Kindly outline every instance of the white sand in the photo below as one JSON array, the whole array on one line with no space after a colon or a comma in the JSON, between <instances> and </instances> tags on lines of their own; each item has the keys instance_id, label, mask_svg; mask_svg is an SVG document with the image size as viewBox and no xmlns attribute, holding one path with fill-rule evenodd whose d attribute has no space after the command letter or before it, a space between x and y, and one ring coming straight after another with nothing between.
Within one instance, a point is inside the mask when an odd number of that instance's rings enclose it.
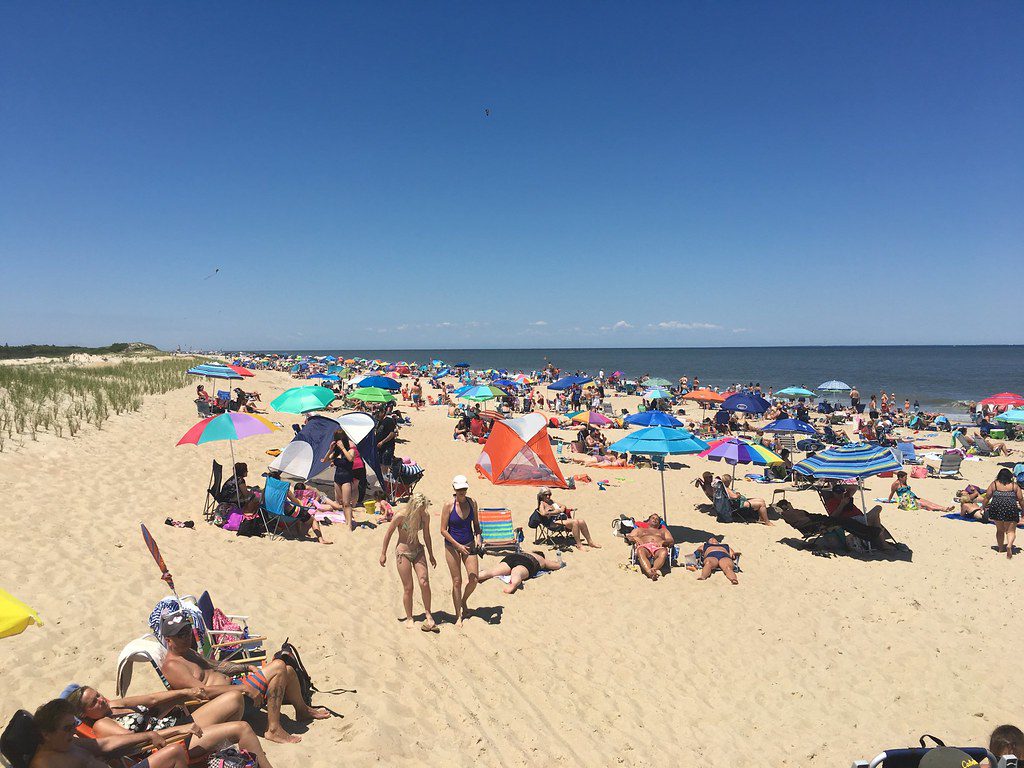
<instances>
[{"instance_id":1,"label":"white sand","mask_svg":"<svg viewBox=\"0 0 1024 768\"><path fill-rule=\"evenodd\" d=\"M228 463L227 444L175 447L176 440L197 420L190 389L146 399L143 409L70 439L41 438L0 456L0 585L39 610L47 624L0 642L3 724L17 708L33 709L71 681L93 684L113 696L116 654L127 641L144 633L150 609L167 592L139 534L140 520L152 529L182 593L209 591L230 611L249 613L256 628L276 641L296 642L320 689L355 688L359 693L317 698L345 717L310 725L300 745L266 745L277 767L438 763L492 766L541 765L842 765L892 746L910 746L926 731L954 743L981 744L1000 722L1020 722L1021 666L1013 655L1023 621L1018 599L1024 555L1011 562L993 552L994 527L943 519L935 512L902 512L887 504L882 520L913 552L912 562L818 556L786 544L798 538L788 526L722 525L693 508L704 497L689 484L700 471L725 467L689 456L691 468L666 472L670 522L689 527L691 544L718 532L743 553L740 587L731 587L719 573L706 583L680 568L655 584L624 568L628 548L610 534L610 521L622 511L638 517L662 509L656 470L585 470L593 479L624 479L603 493L594 484L555 494L589 521L604 549L567 554L569 569L531 582L523 593L506 597L497 581L482 584L470 603L482 613L460 630L451 625L450 579L435 532L434 605L442 622L439 636L403 629L399 582L391 557L386 571L377 564L383 531L327 529L337 545L241 539L203 523L201 513L211 458ZM522 526L534 505L535 488L491 487L472 471L480 447L450 441L452 423L439 408L413 414L398 454L412 456L428 470L419 488L433 500L434 529L453 474L465 473L481 506L510 506ZM257 477L270 459L264 452L291 439L289 430L236 443L236 453ZM921 496L944 503L966 482L925 479L911 483ZM295 382L283 374L260 372L253 385L267 402ZM983 486L995 475L996 462L964 463L965 478ZM789 498L813 513L823 511L814 493L790 493ZM169 528L162 523L165 517L196 520L196 531ZM868 482L868 498L887 495L888 479ZM770 496L771 487L740 482L741 493ZM138 677L155 691L160 683L143 672ZM288 426L296 417L270 414Z\"/></svg>"}]
</instances>

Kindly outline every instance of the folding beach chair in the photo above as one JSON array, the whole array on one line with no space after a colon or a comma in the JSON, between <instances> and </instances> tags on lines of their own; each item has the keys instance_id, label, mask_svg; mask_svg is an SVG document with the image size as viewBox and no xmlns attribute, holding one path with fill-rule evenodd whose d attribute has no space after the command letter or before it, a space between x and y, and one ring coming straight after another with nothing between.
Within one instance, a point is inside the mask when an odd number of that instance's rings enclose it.
<instances>
[{"instance_id":1,"label":"folding beach chair","mask_svg":"<svg viewBox=\"0 0 1024 768\"><path fill-rule=\"evenodd\" d=\"M922 462L916 455L916 446L911 442L897 442L896 448L893 450L894 458L904 464L921 464Z\"/></svg>"},{"instance_id":2,"label":"folding beach chair","mask_svg":"<svg viewBox=\"0 0 1024 768\"><path fill-rule=\"evenodd\" d=\"M223 468L215 459L212 463L211 474L207 494L204 502L203 517L208 521L210 520L219 503L219 496L221 492Z\"/></svg>"},{"instance_id":3,"label":"folding beach chair","mask_svg":"<svg viewBox=\"0 0 1024 768\"><path fill-rule=\"evenodd\" d=\"M730 499L723 483L719 480L714 483L713 489L714 499L714 506L718 522L726 523L733 522L737 520L747 523L753 522L757 517L753 510L740 508L738 501Z\"/></svg>"},{"instance_id":4,"label":"folding beach chair","mask_svg":"<svg viewBox=\"0 0 1024 768\"><path fill-rule=\"evenodd\" d=\"M130 642L123 648L118 657L116 680L116 693L118 697L126 696L132 682L136 665L147 665L153 670L160 681L167 690L171 690L169 682L162 672L161 667L166 655L166 650L154 634L148 634Z\"/></svg>"},{"instance_id":5,"label":"folding beach chair","mask_svg":"<svg viewBox=\"0 0 1024 768\"><path fill-rule=\"evenodd\" d=\"M884 751L870 760L854 760L850 768L917 768L925 754L938 747L923 747L894 749ZM989 767L1004 766L1003 762L997 760L987 748L981 747L954 747L968 755L979 764L987 758ZM925 738L935 737L921 737L922 745Z\"/></svg>"},{"instance_id":6,"label":"folding beach chair","mask_svg":"<svg viewBox=\"0 0 1024 768\"><path fill-rule=\"evenodd\" d=\"M795 436L791 433L778 434L778 443L780 450L783 449L789 450L791 454L797 452L797 445Z\"/></svg>"},{"instance_id":7,"label":"folding beach chair","mask_svg":"<svg viewBox=\"0 0 1024 768\"><path fill-rule=\"evenodd\" d=\"M478 512L481 528L482 547L485 553L507 551L519 552L524 537L522 529L513 527L512 514L508 508L480 508Z\"/></svg>"},{"instance_id":8,"label":"folding beach chair","mask_svg":"<svg viewBox=\"0 0 1024 768\"><path fill-rule=\"evenodd\" d=\"M261 647L266 636L251 636L248 624L248 616L221 613L224 623L216 618L217 610L208 591L204 591L196 603L203 616L210 652L222 661L232 661L238 663L256 663L266 660L266 654ZM235 625L237 629L226 626L215 628L218 623Z\"/></svg>"},{"instance_id":9,"label":"folding beach chair","mask_svg":"<svg viewBox=\"0 0 1024 768\"><path fill-rule=\"evenodd\" d=\"M300 524L299 519L288 515L288 507L295 508L294 504L288 502L287 497L290 485L287 481L267 476L260 510L267 533L273 538L278 535L282 536L290 532L297 532Z\"/></svg>"},{"instance_id":10,"label":"folding beach chair","mask_svg":"<svg viewBox=\"0 0 1024 768\"><path fill-rule=\"evenodd\" d=\"M965 433L961 431L955 433L954 437L958 445L965 451L974 451L976 448L974 443L968 439Z\"/></svg>"},{"instance_id":11,"label":"folding beach chair","mask_svg":"<svg viewBox=\"0 0 1024 768\"><path fill-rule=\"evenodd\" d=\"M575 541L572 536L570 531L566 529L552 529L545 525L541 519L539 509L536 509L528 521L528 526L534 529L534 538L533 542L535 545L544 543L556 548L573 545ZM571 518L571 513L566 514Z\"/></svg>"},{"instance_id":12,"label":"folding beach chair","mask_svg":"<svg viewBox=\"0 0 1024 768\"><path fill-rule=\"evenodd\" d=\"M603 414L610 418L614 418L615 416L614 410L611 403L606 400L603 404Z\"/></svg>"},{"instance_id":13,"label":"folding beach chair","mask_svg":"<svg viewBox=\"0 0 1024 768\"><path fill-rule=\"evenodd\" d=\"M974 438L975 455L990 457L996 455L996 451L987 441L984 437L980 435Z\"/></svg>"},{"instance_id":14,"label":"folding beach chair","mask_svg":"<svg viewBox=\"0 0 1024 768\"><path fill-rule=\"evenodd\" d=\"M943 454L941 460L939 468L935 472L935 476L940 477L958 478L961 477L960 470L963 461L963 457L958 451L950 451Z\"/></svg>"},{"instance_id":15,"label":"folding beach chair","mask_svg":"<svg viewBox=\"0 0 1024 768\"><path fill-rule=\"evenodd\" d=\"M197 415L201 418L207 418L215 415L213 410L208 402L198 397L195 401L197 408Z\"/></svg>"}]
</instances>

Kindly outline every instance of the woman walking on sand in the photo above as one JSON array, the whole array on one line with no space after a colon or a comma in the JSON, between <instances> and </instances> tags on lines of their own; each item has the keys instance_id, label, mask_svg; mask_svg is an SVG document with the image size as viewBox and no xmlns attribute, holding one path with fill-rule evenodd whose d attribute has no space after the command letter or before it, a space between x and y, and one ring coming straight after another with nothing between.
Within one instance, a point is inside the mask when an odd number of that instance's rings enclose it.
<instances>
[{"instance_id":1,"label":"woman walking on sand","mask_svg":"<svg viewBox=\"0 0 1024 768\"><path fill-rule=\"evenodd\" d=\"M402 582L406 627L410 629L414 626L413 609L414 571L419 582L426 617L420 629L427 632L439 632L431 612L431 594L427 564L428 559L432 568L436 568L436 561L433 553L429 527L428 500L422 493L414 493L402 511L395 515L385 535L379 562L382 567L386 566L387 549L393 534L399 533L395 551L397 568ZM423 543L418 539L421 530L423 534Z\"/></svg>"},{"instance_id":2,"label":"woman walking on sand","mask_svg":"<svg viewBox=\"0 0 1024 768\"><path fill-rule=\"evenodd\" d=\"M1005 551L1008 559L1013 557L1016 528L1021 519L1022 506L1024 506L1024 493L1016 482L1012 473L1008 468L1001 468L985 494L988 517L996 526L997 552Z\"/></svg>"},{"instance_id":3,"label":"woman walking on sand","mask_svg":"<svg viewBox=\"0 0 1024 768\"><path fill-rule=\"evenodd\" d=\"M468 599L477 586L479 575L479 561L477 553L481 543L481 529L476 502L468 496L469 483L464 475L453 477L452 485L454 493L452 499L443 505L441 515L441 532L445 542L445 555L452 579L452 594L456 624L461 628ZM463 591L462 567L466 570L466 585Z\"/></svg>"}]
</instances>

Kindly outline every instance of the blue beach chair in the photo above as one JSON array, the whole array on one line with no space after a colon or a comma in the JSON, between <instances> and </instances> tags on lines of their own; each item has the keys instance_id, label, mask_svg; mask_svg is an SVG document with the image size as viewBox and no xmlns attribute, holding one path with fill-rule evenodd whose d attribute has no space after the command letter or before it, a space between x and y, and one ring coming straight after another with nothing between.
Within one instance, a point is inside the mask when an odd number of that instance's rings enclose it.
<instances>
[{"instance_id":1,"label":"blue beach chair","mask_svg":"<svg viewBox=\"0 0 1024 768\"><path fill-rule=\"evenodd\" d=\"M298 532L301 523L299 519L288 514L288 508L297 509L294 504L288 502L287 497L290 485L287 481L272 477L267 477L260 509L267 532L272 538L278 535L282 536L290 532Z\"/></svg>"}]
</instances>

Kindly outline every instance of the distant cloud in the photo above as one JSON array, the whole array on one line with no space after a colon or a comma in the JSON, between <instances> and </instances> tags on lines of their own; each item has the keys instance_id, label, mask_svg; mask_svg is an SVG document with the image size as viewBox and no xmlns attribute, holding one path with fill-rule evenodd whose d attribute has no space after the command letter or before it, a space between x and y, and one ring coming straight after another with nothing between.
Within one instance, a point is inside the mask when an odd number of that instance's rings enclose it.
<instances>
[{"instance_id":1,"label":"distant cloud","mask_svg":"<svg viewBox=\"0 0 1024 768\"><path fill-rule=\"evenodd\" d=\"M628 329L633 327L631 324L624 320L617 321L612 327L612 330L617 330Z\"/></svg>"},{"instance_id":2,"label":"distant cloud","mask_svg":"<svg viewBox=\"0 0 1024 768\"><path fill-rule=\"evenodd\" d=\"M749 329L740 327L741 328L733 328L732 331L734 333L745 333L749 331Z\"/></svg>"},{"instance_id":3,"label":"distant cloud","mask_svg":"<svg viewBox=\"0 0 1024 768\"><path fill-rule=\"evenodd\" d=\"M548 324L547 321L543 320L538 320L529 324L532 326L545 326Z\"/></svg>"},{"instance_id":4,"label":"distant cloud","mask_svg":"<svg viewBox=\"0 0 1024 768\"><path fill-rule=\"evenodd\" d=\"M719 330L723 327L716 324L701 322L683 322L675 320L664 321L650 325L647 327L658 330Z\"/></svg>"}]
</instances>

